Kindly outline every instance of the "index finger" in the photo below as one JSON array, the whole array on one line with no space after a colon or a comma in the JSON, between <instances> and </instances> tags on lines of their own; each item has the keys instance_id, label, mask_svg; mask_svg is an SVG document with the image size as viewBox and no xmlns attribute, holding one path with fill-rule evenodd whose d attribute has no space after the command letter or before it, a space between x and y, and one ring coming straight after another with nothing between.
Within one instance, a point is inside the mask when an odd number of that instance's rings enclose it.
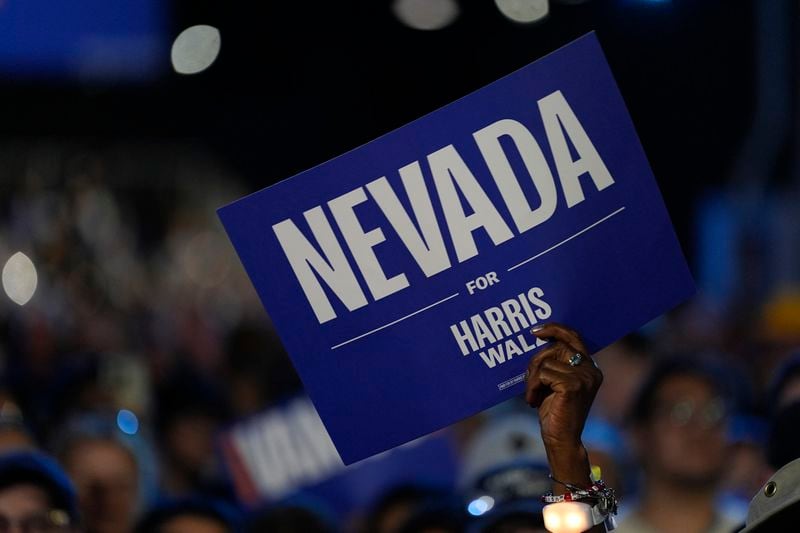
<instances>
[{"instance_id":1,"label":"index finger","mask_svg":"<svg viewBox=\"0 0 800 533\"><path fill-rule=\"evenodd\" d=\"M574 348L584 355L590 355L579 334L574 330L561 324L552 322L540 326L536 326L531 329L532 334L539 338L551 338L564 343Z\"/></svg>"}]
</instances>

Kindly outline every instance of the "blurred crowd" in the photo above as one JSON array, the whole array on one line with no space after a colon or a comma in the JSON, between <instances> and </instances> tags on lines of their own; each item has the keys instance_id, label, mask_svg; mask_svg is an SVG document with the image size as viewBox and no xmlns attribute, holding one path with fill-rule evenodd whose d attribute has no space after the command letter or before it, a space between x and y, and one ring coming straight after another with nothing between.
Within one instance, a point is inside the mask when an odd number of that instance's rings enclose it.
<instances>
[{"instance_id":1,"label":"blurred crowd","mask_svg":"<svg viewBox=\"0 0 800 533\"><path fill-rule=\"evenodd\" d=\"M83 530L90 533L268 531L446 532L470 530L504 532L542 530L539 496L549 488L548 470L534 411L515 399L449 428L457 471L452 484L390 483L372 495L370 503L343 516L330 511L324 501L294 497L255 504L241 500L220 452L218 438L227 428L302 394L302 386L217 220L215 209L249 191L214 158L191 146L122 145L95 149L62 143L23 144L0 149L0 259L22 250L35 264L38 282L34 297L22 307L3 297L0 315L0 532L16 523L24 532ZM732 531L743 522L748 502L774 471L800 453L800 297L791 287L766 285L761 294L723 305L700 292L694 300L594 355L606 378L583 436L591 461L621 497L620 531Z\"/></svg>"}]
</instances>

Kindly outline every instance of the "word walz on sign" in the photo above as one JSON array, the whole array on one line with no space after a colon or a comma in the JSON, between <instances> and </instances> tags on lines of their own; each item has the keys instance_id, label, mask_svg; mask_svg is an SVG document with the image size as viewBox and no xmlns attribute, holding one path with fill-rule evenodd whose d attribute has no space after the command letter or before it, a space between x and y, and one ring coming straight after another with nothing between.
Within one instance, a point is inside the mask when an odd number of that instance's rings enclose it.
<instances>
[{"instance_id":1,"label":"word walz on sign","mask_svg":"<svg viewBox=\"0 0 800 533\"><path fill-rule=\"evenodd\" d=\"M219 209L220 218L343 461L348 464L411 440L487 408L524 390L524 369L543 344L528 332L537 323L557 320L579 331L590 349L596 351L675 306L692 294L695 288L653 176L595 34L588 34L551 54L475 92L352 151Z\"/></svg>"}]
</instances>

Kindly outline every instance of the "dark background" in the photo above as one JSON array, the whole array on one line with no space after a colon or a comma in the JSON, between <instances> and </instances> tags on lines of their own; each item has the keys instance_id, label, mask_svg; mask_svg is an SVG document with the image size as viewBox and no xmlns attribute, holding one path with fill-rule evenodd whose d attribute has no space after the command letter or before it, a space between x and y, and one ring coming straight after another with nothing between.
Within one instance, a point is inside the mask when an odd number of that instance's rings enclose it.
<instances>
[{"instance_id":1,"label":"dark background","mask_svg":"<svg viewBox=\"0 0 800 533\"><path fill-rule=\"evenodd\" d=\"M193 140L219 153L257 189L287 177L355 147L485 85L592 30L597 32L645 147L683 242L689 238L689 200L705 186L727 182L732 160L753 117L755 53L753 2L710 0L700 1L595 0L574 6L551 2L550 17L532 25L515 24L504 17L491 2L463 2L460 18L444 30L425 32L406 27L392 15L389 1L348 1L334 2L245 2L174 1L168 23L173 33L197 23L216 25L223 36L221 54L210 70L190 77L170 72L166 54L160 73L150 83L122 82L87 83L66 79L1 79L2 135L9 138L52 136L102 143L117 140Z\"/></svg>"}]
</instances>

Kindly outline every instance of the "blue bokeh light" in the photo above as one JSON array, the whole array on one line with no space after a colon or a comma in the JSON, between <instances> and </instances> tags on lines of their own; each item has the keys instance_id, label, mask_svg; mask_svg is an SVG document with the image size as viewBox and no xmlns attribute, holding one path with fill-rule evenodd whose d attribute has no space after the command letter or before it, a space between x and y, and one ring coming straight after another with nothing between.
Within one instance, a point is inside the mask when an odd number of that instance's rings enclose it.
<instances>
[{"instance_id":1,"label":"blue bokeh light","mask_svg":"<svg viewBox=\"0 0 800 533\"><path fill-rule=\"evenodd\" d=\"M480 516L491 510L495 503L493 498L489 496L482 496L470 502L467 507L467 511L473 516Z\"/></svg>"},{"instance_id":2,"label":"blue bokeh light","mask_svg":"<svg viewBox=\"0 0 800 533\"><path fill-rule=\"evenodd\" d=\"M139 422L137 416L132 411L123 409L118 412L117 419L117 425L122 432L129 435L133 435L137 433L139 426Z\"/></svg>"}]
</instances>

